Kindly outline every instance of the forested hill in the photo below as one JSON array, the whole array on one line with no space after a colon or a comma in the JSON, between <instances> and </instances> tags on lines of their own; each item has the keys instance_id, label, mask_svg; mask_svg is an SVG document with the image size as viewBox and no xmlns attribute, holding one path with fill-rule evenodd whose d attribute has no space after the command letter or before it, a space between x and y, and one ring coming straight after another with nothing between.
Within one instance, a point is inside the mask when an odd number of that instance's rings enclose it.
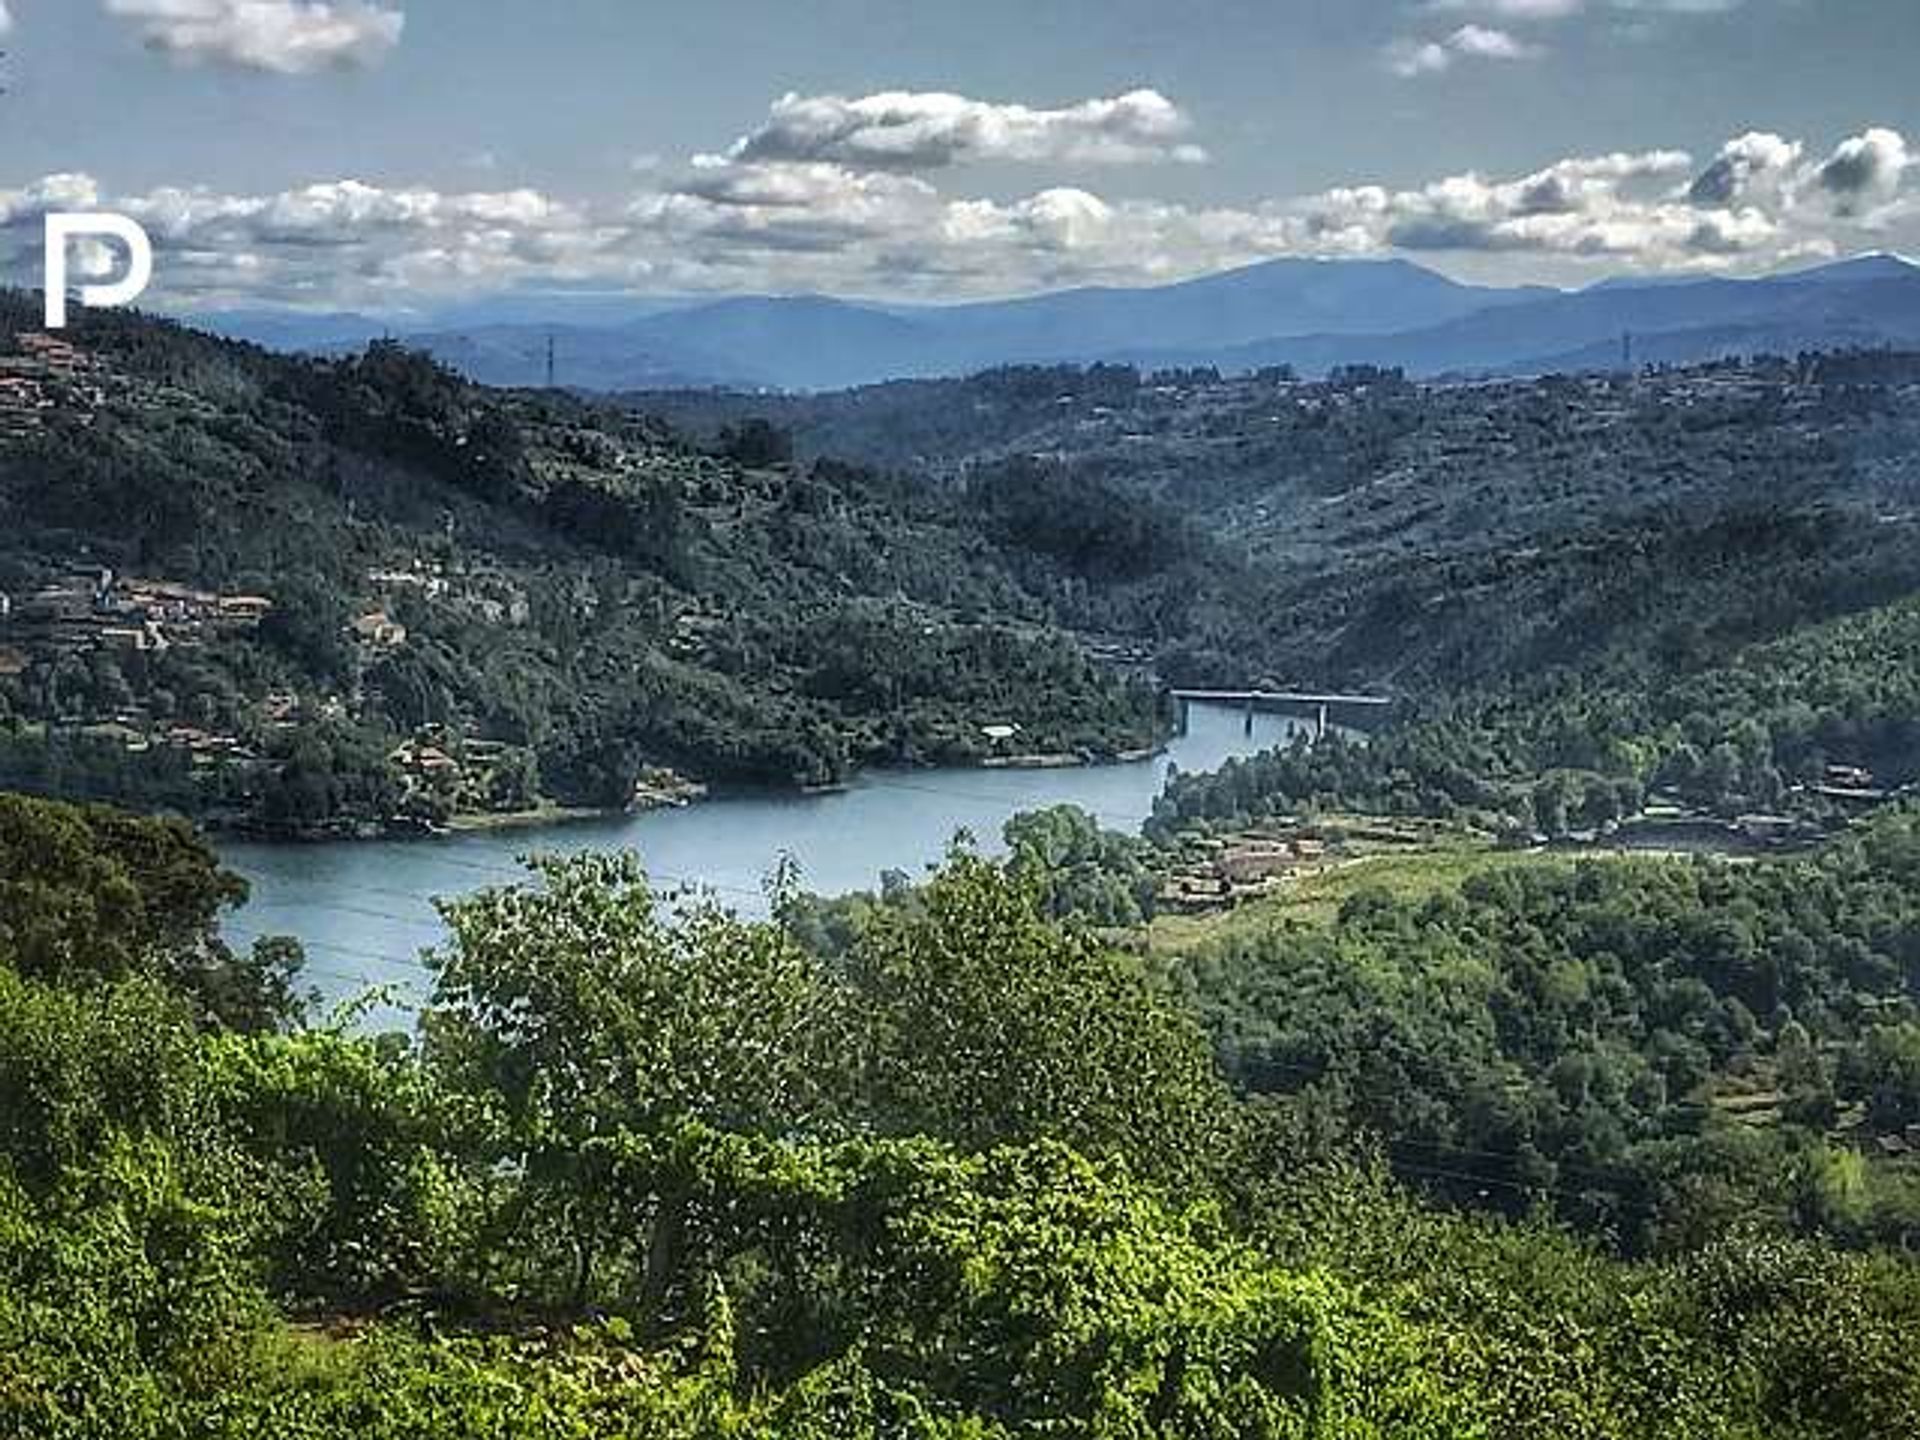
<instances>
[{"instance_id":1,"label":"forested hill","mask_svg":"<svg viewBox=\"0 0 1920 1440\"><path fill-rule=\"evenodd\" d=\"M37 334L37 306L0 297L0 784L185 809L306 831L529 806L542 796L594 806L683 793L688 782L831 783L864 761L969 760L1012 749L1100 756L1151 742L1153 708L1047 624L1048 609L946 501L839 464L790 465L780 436L752 424L698 447L659 425L557 394L485 391L389 344L341 361L294 360L138 316L93 314L58 339Z\"/></svg>"},{"instance_id":2,"label":"forested hill","mask_svg":"<svg viewBox=\"0 0 1920 1440\"><path fill-rule=\"evenodd\" d=\"M1102 368L1026 368L815 397L660 394L602 407L562 393L486 390L387 343L347 360L289 359L135 316L89 316L68 345L34 333L34 312L13 299L0 316L0 784L168 807L305 831L533 807L675 798L697 783L833 784L859 764L1114 755L1152 741L1153 696L1090 654L1172 682L1367 687L1429 698L1599 667L1658 688L1749 647L1908 598L1920 584L1920 358L1876 352L1478 385L1414 385L1393 372L1354 369L1324 381Z\"/></svg>"},{"instance_id":3,"label":"forested hill","mask_svg":"<svg viewBox=\"0 0 1920 1440\"><path fill-rule=\"evenodd\" d=\"M1282 371L1231 379L1209 371L1143 373L1126 367L1029 367L816 396L657 393L628 397L632 407L705 435L756 417L790 430L802 455L825 454L926 477L967 492L998 530L1047 567L1077 570L1086 585L1056 587L1063 617L1078 626L1135 633L1163 650L1163 672L1185 680L1242 683L1254 677L1414 689L1491 681L1612 653L1704 655L1908 594L1920 576L1920 357L1866 353L1772 359L1639 374L1459 385L1413 385L1394 372L1355 369L1325 381L1301 381ZM1162 543L1132 546L1114 516L1179 517L1147 527Z\"/></svg>"}]
</instances>

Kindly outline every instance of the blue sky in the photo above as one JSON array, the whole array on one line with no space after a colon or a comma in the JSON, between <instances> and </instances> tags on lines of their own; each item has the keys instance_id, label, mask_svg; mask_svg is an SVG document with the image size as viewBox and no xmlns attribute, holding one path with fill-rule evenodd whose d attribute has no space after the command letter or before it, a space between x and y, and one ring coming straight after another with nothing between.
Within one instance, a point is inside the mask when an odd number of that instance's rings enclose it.
<instances>
[{"instance_id":1,"label":"blue sky","mask_svg":"<svg viewBox=\"0 0 1920 1440\"><path fill-rule=\"evenodd\" d=\"M0 0L9 92L0 103L0 273L24 280L46 208L119 208L139 217L160 243L159 299L184 306L277 303L393 309L431 298L556 285L656 292L798 290L918 299L1010 293L1077 283L1147 283L1283 254L1401 255L1468 279L1575 283L1623 270L1755 270L1864 249L1920 250L1920 4L1899 0L978 0L702 0Z\"/></svg>"}]
</instances>

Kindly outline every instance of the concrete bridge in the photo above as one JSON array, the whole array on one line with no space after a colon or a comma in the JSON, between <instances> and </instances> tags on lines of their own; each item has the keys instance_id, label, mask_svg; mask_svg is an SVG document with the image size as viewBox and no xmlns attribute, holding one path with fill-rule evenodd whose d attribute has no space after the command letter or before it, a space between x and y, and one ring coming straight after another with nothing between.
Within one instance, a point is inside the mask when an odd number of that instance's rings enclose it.
<instances>
[{"instance_id":1,"label":"concrete bridge","mask_svg":"<svg viewBox=\"0 0 1920 1440\"><path fill-rule=\"evenodd\" d=\"M1239 705L1244 708L1246 733L1252 735L1255 716L1263 707L1277 709L1307 709L1315 715L1315 740L1325 737L1329 722L1329 710L1338 707L1351 707L1369 710L1382 710L1394 703L1390 698L1364 695L1253 690L1207 690L1174 688L1168 692L1179 704L1179 725L1183 734L1188 726L1189 705L1194 702Z\"/></svg>"}]
</instances>

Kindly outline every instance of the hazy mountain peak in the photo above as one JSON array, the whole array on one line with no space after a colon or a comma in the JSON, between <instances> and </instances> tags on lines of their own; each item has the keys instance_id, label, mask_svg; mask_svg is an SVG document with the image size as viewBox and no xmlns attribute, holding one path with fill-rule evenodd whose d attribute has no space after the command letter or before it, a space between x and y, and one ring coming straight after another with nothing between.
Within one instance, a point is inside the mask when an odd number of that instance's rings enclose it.
<instances>
[{"instance_id":1,"label":"hazy mountain peak","mask_svg":"<svg viewBox=\"0 0 1920 1440\"><path fill-rule=\"evenodd\" d=\"M1920 278L1920 264L1896 253L1885 251L1873 251L1804 269L1784 272L1773 278L1815 283L1862 283L1881 280Z\"/></svg>"},{"instance_id":2,"label":"hazy mountain peak","mask_svg":"<svg viewBox=\"0 0 1920 1440\"><path fill-rule=\"evenodd\" d=\"M1743 280L1707 275L1628 275L1574 291L1472 286L1403 258L1335 259L1284 256L1160 286L1079 288L1010 299L943 305L881 305L811 293L683 298L634 315L635 301L604 325L555 326L556 317L473 329L444 317L418 325L406 338L475 378L498 384L544 384L548 337L558 334L560 384L608 391L662 385L672 377L758 388L831 389L893 379L960 374L1016 363L1122 361L1147 365L1217 365L1225 370L1289 363L1311 374L1342 363L1398 364L1414 374L1606 367L1616 364L1628 331L1641 357L1683 361L1726 354L1920 342L1920 264L1879 251L1779 275ZM248 317L245 326L217 325L286 350L362 343L372 323L363 317Z\"/></svg>"}]
</instances>

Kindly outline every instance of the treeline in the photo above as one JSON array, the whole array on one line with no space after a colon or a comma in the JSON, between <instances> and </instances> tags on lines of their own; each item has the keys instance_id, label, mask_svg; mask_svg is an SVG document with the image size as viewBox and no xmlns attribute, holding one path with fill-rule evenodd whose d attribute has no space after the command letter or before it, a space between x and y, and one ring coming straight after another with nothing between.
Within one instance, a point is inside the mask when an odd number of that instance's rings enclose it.
<instances>
[{"instance_id":1,"label":"treeline","mask_svg":"<svg viewBox=\"0 0 1920 1440\"><path fill-rule=\"evenodd\" d=\"M1920 1272L1896 1253L1849 1255L1767 1213L1648 1262L1614 1260L1544 1223L1464 1219L1428 1208L1285 1101L1233 1097L1195 1020L1134 966L1039 915L1033 880L960 854L907 905L872 914L833 961L800 945L784 925L697 911L670 922L632 862L603 857L537 864L524 885L453 902L417 1039L289 1027L270 987L253 1007L208 1003L198 980L230 884L184 832L16 800L0 858L0 1428L26 1436L552 1436L592 1434L993 1437L1035 1434L1444 1437L1895 1437L1920 1421L1920 1375L1909 1340L1920 1311ZM82 846L90 864L40 865L36 849Z\"/></svg>"}]
</instances>

